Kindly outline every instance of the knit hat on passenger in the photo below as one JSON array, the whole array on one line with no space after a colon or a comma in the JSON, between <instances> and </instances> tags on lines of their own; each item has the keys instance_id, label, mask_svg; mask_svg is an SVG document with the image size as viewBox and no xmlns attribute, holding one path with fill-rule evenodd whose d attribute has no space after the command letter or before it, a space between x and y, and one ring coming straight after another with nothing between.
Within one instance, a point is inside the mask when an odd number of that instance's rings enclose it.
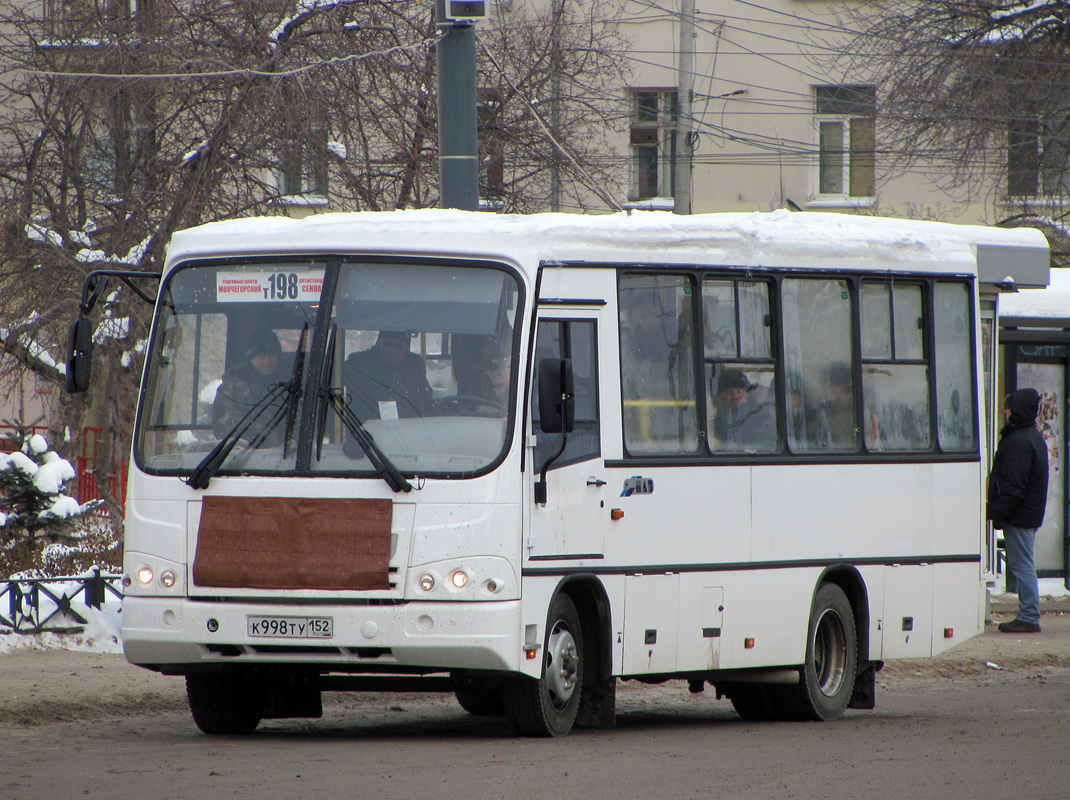
<instances>
[{"instance_id":1,"label":"knit hat on passenger","mask_svg":"<svg viewBox=\"0 0 1070 800\"><path fill-rule=\"evenodd\" d=\"M749 390L751 385L745 374L741 370L735 369L723 369L718 376L717 389L718 394L725 391L733 389L742 389Z\"/></svg>"},{"instance_id":2,"label":"knit hat on passenger","mask_svg":"<svg viewBox=\"0 0 1070 800\"><path fill-rule=\"evenodd\" d=\"M279 340L275 332L270 329L261 329L255 333L253 343L246 352L247 359L251 359L258 355L269 354L281 354L282 350Z\"/></svg>"}]
</instances>

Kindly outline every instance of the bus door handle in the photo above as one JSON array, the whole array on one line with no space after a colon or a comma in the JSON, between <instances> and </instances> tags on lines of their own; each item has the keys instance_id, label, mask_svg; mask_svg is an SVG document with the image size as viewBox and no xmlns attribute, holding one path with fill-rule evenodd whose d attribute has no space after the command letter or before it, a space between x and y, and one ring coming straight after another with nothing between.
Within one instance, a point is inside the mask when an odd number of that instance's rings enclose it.
<instances>
[{"instance_id":1,"label":"bus door handle","mask_svg":"<svg viewBox=\"0 0 1070 800\"><path fill-rule=\"evenodd\" d=\"M587 479L586 485L591 486L600 487L606 485L606 481L596 478L592 476Z\"/></svg>"}]
</instances>

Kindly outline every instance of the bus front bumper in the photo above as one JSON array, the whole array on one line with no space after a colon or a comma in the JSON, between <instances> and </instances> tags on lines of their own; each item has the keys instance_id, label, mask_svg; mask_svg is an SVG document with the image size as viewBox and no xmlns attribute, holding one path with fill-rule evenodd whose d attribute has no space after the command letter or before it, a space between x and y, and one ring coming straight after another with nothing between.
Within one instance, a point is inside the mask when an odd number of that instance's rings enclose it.
<instances>
[{"instance_id":1,"label":"bus front bumper","mask_svg":"<svg viewBox=\"0 0 1070 800\"><path fill-rule=\"evenodd\" d=\"M217 664L283 664L330 671L363 672L389 672L391 668L442 671L460 669L504 671L522 671L521 601L409 603L393 605L279 605L257 602L212 602L129 596L124 599L122 635L125 655L130 663L178 675Z\"/></svg>"}]
</instances>

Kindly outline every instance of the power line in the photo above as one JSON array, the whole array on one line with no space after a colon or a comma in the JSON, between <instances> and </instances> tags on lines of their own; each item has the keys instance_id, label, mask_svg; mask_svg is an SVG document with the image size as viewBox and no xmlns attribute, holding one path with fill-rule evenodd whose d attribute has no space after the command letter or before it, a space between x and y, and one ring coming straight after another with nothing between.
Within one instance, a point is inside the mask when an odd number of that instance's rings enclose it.
<instances>
[{"instance_id":1,"label":"power line","mask_svg":"<svg viewBox=\"0 0 1070 800\"><path fill-rule=\"evenodd\" d=\"M276 71L267 71L245 68L203 72L121 74L111 73L76 72L50 70L20 70L28 74L46 77L60 77L126 81L193 79L228 77L287 77L334 65L388 55L398 52L416 51L438 43L438 35L407 45L399 45L377 51L333 57L299 67Z\"/></svg>"}]
</instances>

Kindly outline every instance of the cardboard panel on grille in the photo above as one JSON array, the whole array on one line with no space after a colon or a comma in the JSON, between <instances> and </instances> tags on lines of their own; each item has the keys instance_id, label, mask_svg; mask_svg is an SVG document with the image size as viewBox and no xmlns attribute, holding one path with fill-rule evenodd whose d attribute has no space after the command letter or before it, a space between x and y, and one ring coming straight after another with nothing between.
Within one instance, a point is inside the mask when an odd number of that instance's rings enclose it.
<instances>
[{"instance_id":1,"label":"cardboard panel on grille","mask_svg":"<svg viewBox=\"0 0 1070 800\"><path fill-rule=\"evenodd\" d=\"M389 588L389 568L392 504L390 500L356 499L206 497L203 501L193 573L194 584L203 587L277 589L371 590Z\"/></svg>"}]
</instances>

